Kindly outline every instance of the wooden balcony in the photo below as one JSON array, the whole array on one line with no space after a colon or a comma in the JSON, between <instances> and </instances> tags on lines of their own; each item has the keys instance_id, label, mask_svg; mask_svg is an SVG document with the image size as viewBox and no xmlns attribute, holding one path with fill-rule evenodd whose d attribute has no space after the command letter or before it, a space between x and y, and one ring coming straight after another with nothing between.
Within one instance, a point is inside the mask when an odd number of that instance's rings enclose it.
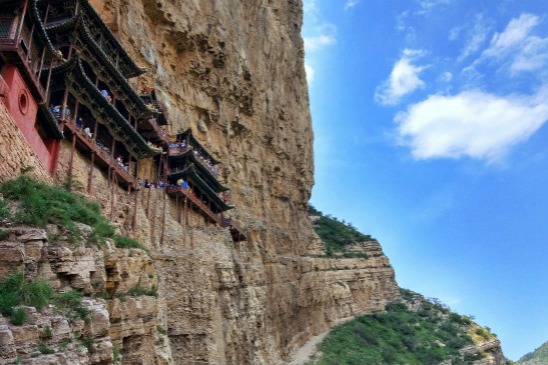
<instances>
[{"instance_id":1,"label":"wooden balcony","mask_svg":"<svg viewBox=\"0 0 548 365\"><path fill-rule=\"evenodd\" d=\"M220 226L223 226L223 222L220 214L215 213L205 204L197 197L187 189L177 186L171 186L166 189L167 194L171 196L175 196L179 195L187 198L197 207L198 207L211 222L216 223Z\"/></svg>"},{"instance_id":2,"label":"wooden balcony","mask_svg":"<svg viewBox=\"0 0 548 365\"><path fill-rule=\"evenodd\" d=\"M121 178L124 185L134 189L137 187L137 183L136 178L132 176L128 170L119 165L117 161L112 156L109 150L105 147L97 144L95 140L86 135L81 129L77 127L72 117L68 116L65 119L65 127L70 131L72 135L78 139L78 146L96 155L101 161L103 165L117 174L119 178ZM53 114L59 119L60 113Z\"/></svg>"}]
</instances>

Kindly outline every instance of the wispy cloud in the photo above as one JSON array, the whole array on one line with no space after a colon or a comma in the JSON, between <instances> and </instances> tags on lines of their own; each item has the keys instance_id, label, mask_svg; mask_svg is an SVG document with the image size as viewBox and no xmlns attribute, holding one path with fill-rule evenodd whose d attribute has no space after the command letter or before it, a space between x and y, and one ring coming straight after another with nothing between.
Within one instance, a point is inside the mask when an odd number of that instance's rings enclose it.
<instances>
[{"instance_id":1,"label":"wispy cloud","mask_svg":"<svg viewBox=\"0 0 548 365\"><path fill-rule=\"evenodd\" d=\"M420 50L415 50L405 49L402 53L402 58L396 62L389 77L376 89L375 96L375 100L379 103L385 105L396 105L401 99L401 98L424 86L424 81L419 78L419 74L429 66L416 66L411 63L416 59L422 56L426 53Z\"/></svg>"},{"instance_id":2,"label":"wispy cloud","mask_svg":"<svg viewBox=\"0 0 548 365\"><path fill-rule=\"evenodd\" d=\"M482 46L486 41L492 28L489 21L481 14L477 14L474 18L474 22L472 26L468 27L466 31L460 31L464 34L465 40L465 44L462 51L457 60L462 61L480 50ZM459 37L455 34L455 30L450 31L449 40L455 40Z\"/></svg>"},{"instance_id":3,"label":"wispy cloud","mask_svg":"<svg viewBox=\"0 0 548 365\"><path fill-rule=\"evenodd\" d=\"M345 10L352 8L357 5L360 1L361 0L347 0L344 7Z\"/></svg>"},{"instance_id":4,"label":"wispy cloud","mask_svg":"<svg viewBox=\"0 0 548 365\"><path fill-rule=\"evenodd\" d=\"M422 15L427 14L433 10L435 8L441 5L445 5L451 3L452 0L419 0L417 2L420 8L421 9L417 11L417 14Z\"/></svg>"},{"instance_id":5,"label":"wispy cloud","mask_svg":"<svg viewBox=\"0 0 548 365\"><path fill-rule=\"evenodd\" d=\"M470 157L490 162L494 162L502 158L510 147L526 140L548 120L548 88L543 88L534 96L515 96L501 97L480 91L467 91L453 96L433 95L421 102L410 106L406 112L399 113L394 120L398 123L398 131L402 144L411 147L412 155L417 159Z\"/></svg>"},{"instance_id":6,"label":"wispy cloud","mask_svg":"<svg viewBox=\"0 0 548 365\"><path fill-rule=\"evenodd\" d=\"M535 28L539 25L541 20L538 16L531 14L523 14L516 18L511 20L508 24L503 32L495 34L492 38L488 48L484 50L480 57L472 64L471 68L477 67L481 63L489 60L498 63L512 74L528 71L532 71L545 70L548 65L548 38L542 38L536 35L532 34Z\"/></svg>"}]
</instances>

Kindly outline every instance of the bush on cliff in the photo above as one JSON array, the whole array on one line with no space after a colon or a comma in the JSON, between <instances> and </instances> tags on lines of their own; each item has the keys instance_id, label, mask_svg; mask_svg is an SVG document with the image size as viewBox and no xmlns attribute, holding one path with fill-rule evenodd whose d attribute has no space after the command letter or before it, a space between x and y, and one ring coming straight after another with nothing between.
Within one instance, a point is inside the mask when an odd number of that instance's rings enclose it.
<instances>
[{"instance_id":1,"label":"bush on cliff","mask_svg":"<svg viewBox=\"0 0 548 365\"><path fill-rule=\"evenodd\" d=\"M316 217L313 224L316 232L321 239L325 246L326 253L329 257L337 253L341 253L348 256L349 254L346 250L346 246L353 244L372 240L371 235L366 235L360 232L350 223L345 222L344 220L340 221L335 217L329 215L325 215L320 211L309 205L309 214Z\"/></svg>"},{"instance_id":2,"label":"bush on cliff","mask_svg":"<svg viewBox=\"0 0 548 365\"><path fill-rule=\"evenodd\" d=\"M21 308L14 308L19 305L26 305L35 307L39 310L43 308L49 302L53 295L53 290L50 284L42 280L25 281L23 274L17 273L10 273L0 285L0 313L5 316L9 316L12 323L18 325L23 324L26 317L26 312Z\"/></svg>"},{"instance_id":3,"label":"bush on cliff","mask_svg":"<svg viewBox=\"0 0 548 365\"><path fill-rule=\"evenodd\" d=\"M74 237L79 237L79 232L74 222L80 222L92 227L93 231L91 238L94 243L102 243L104 239L114 236L114 229L105 217L100 214L100 206L96 203L90 202L79 196L62 189L50 186L32 179L24 174L15 179L7 181L0 185L0 191L6 199L18 202L18 208L13 218L15 222L44 228L48 223L58 224L67 228Z\"/></svg>"}]
</instances>

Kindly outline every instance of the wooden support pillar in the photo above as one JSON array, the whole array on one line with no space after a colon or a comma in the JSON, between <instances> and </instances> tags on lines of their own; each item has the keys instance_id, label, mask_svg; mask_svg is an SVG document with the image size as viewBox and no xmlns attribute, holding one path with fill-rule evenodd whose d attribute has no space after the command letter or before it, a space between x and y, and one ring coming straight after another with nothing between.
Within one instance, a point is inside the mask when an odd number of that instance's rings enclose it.
<instances>
[{"instance_id":1,"label":"wooden support pillar","mask_svg":"<svg viewBox=\"0 0 548 365\"><path fill-rule=\"evenodd\" d=\"M183 216L184 224L186 227L188 224L188 199L185 195L184 204Z\"/></svg>"},{"instance_id":2,"label":"wooden support pillar","mask_svg":"<svg viewBox=\"0 0 548 365\"><path fill-rule=\"evenodd\" d=\"M116 177L116 172L114 171L112 175L112 182L110 182L111 184L111 194L110 219L112 220L114 216L114 212L116 196L116 185L115 181Z\"/></svg>"},{"instance_id":3,"label":"wooden support pillar","mask_svg":"<svg viewBox=\"0 0 548 365\"><path fill-rule=\"evenodd\" d=\"M133 237L134 239L136 234L137 216L137 210L138 198L139 190L135 190L134 195L134 203L133 212L132 225Z\"/></svg>"},{"instance_id":4,"label":"wooden support pillar","mask_svg":"<svg viewBox=\"0 0 548 365\"><path fill-rule=\"evenodd\" d=\"M180 223L181 215L181 209L179 201L179 194L176 194L176 209L177 219L178 223Z\"/></svg>"},{"instance_id":5,"label":"wooden support pillar","mask_svg":"<svg viewBox=\"0 0 548 365\"><path fill-rule=\"evenodd\" d=\"M162 194L163 198L163 210L162 215L163 213L162 222L162 229L160 241L160 245L163 245L165 232L166 211L166 207L167 187L164 187L164 193Z\"/></svg>"},{"instance_id":6,"label":"wooden support pillar","mask_svg":"<svg viewBox=\"0 0 548 365\"><path fill-rule=\"evenodd\" d=\"M53 62L53 57L50 61L49 69L48 74L46 88L46 104L49 104L50 96L51 96L49 92L50 87Z\"/></svg>"},{"instance_id":7,"label":"wooden support pillar","mask_svg":"<svg viewBox=\"0 0 548 365\"><path fill-rule=\"evenodd\" d=\"M70 156L69 161L69 169L68 176L69 174L69 179L72 179L72 175L73 163L74 155L76 140L77 137L76 134L73 134L73 138L72 140ZM92 153L93 155L93 150Z\"/></svg>"},{"instance_id":8,"label":"wooden support pillar","mask_svg":"<svg viewBox=\"0 0 548 365\"><path fill-rule=\"evenodd\" d=\"M25 18L27 11L29 0L25 0L24 6L23 8L20 22L19 27L16 34L16 45L19 45L21 39L22 33L22 29L24 24Z\"/></svg>"},{"instance_id":9,"label":"wooden support pillar","mask_svg":"<svg viewBox=\"0 0 548 365\"><path fill-rule=\"evenodd\" d=\"M29 38L29 47L27 51L27 60L28 62L31 58L32 42L33 32L34 34L35 23L33 22Z\"/></svg>"},{"instance_id":10,"label":"wooden support pillar","mask_svg":"<svg viewBox=\"0 0 548 365\"><path fill-rule=\"evenodd\" d=\"M42 52L39 68L37 78L39 81L40 79L43 68L44 61L45 59L46 48L45 46Z\"/></svg>"},{"instance_id":11,"label":"wooden support pillar","mask_svg":"<svg viewBox=\"0 0 548 365\"><path fill-rule=\"evenodd\" d=\"M68 97L69 91L68 87L66 87L63 98L63 100L61 112L61 121L65 121L66 119L66 112Z\"/></svg>"},{"instance_id":12,"label":"wooden support pillar","mask_svg":"<svg viewBox=\"0 0 548 365\"><path fill-rule=\"evenodd\" d=\"M48 3L46 9L46 11L43 22L45 24L47 23L47 19L49 14L50 9L50 5L51 6L49 2Z\"/></svg>"},{"instance_id":13,"label":"wooden support pillar","mask_svg":"<svg viewBox=\"0 0 548 365\"><path fill-rule=\"evenodd\" d=\"M97 139L98 124L97 119L95 119L94 128L94 130L92 138L93 143L95 143Z\"/></svg>"},{"instance_id":14,"label":"wooden support pillar","mask_svg":"<svg viewBox=\"0 0 548 365\"><path fill-rule=\"evenodd\" d=\"M113 137L111 149L111 160L109 165L108 180L110 185L111 183L111 178L113 174L113 169L114 169L113 165L115 162L114 155L115 153L114 148L115 150L115 145L116 139L115 141L114 136L111 137Z\"/></svg>"},{"instance_id":15,"label":"wooden support pillar","mask_svg":"<svg viewBox=\"0 0 548 365\"><path fill-rule=\"evenodd\" d=\"M93 187L93 171L94 165L95 153L93 150L92 153L90 167L88 181L88 194L92 194L93 190L92 185Z\"/></svg>"}]
</instances>

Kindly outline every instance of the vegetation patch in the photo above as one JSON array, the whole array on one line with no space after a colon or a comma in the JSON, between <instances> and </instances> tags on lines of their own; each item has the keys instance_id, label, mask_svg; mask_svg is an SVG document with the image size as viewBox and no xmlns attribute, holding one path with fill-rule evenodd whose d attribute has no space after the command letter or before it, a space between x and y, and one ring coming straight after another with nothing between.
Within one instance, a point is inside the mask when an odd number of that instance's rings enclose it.
<instances>
[{"instance_id":1,"label":"vegetation patch","mask_svg":"<svg viewBox=\"0 0 548 365\"><path fill-rule=\"evenodd\" d=\"M464 356L458 350L473 344L473 340L467 333L469 326L462 316L451 312L447 307L423 299L420 305L420 310L412 311L405 303L397 303L386 306L386 312L363 316L342 325L331 331L318 347L322 357L312 360L311 364L318 365L344 365L357 364L380 365L387 364L396 365L400 364L413 365L436 365L446 360L452 365L470 365L481 357L481 354ZM404 298L411 293L402 293Z\"/></svg>"},{"instance_id":2,"label":"vegetation patch","mask_svg":"<svg viewBox=\"0 0 548 365\"><path fill-rule=\"evenodd\" d=\"M137 285L128 290L127 294L130 296L142 296L142 295L158 297L158 292L154 289L150 289Z\"/></svg>"},{"instance_id":3,"label":"vegetation patch","mask_svg":"<svg viewBox=\"0 0 548 365\"><path fill-rule=\"evenodd\" d=\"M114 229L107 219L100 214L99 204L90 202L83 198L68 191L33 180L27 176L22 175L15 179L7 181L0 185L0 191L5 199L18 202L18 208L12 218L17 223L40 227L44 227L49 223L58 224L66 227L74 238L81 236L74 222L83 223L92 227L93 231L91 238L93 243L103 243L105 239L114 236Z\"/></svg>"},{"instance_id":4,"label":"vegetation patch","mask_svg":"<svg viewBox=\"0 0 548 365\"><path fill-rule=\"evenodd\" d=\"M334 256L338 254L344 257L366 257L362 254L349 252L347 248L349 245L374 240L370 235L366 235L360 232L350 223L346 222L343 220L339 221L337 218L330 215L325 215L320 211L309 205L309 214L317 217L314 222L314 227L316 232L324 244L326 255L330 257Z\"/></svg>"},{"instance_id":5,"label":"vegetation patch","mask_svg":"<svg viewBox=\"0 0 548 365\"><path fill-rule=\"evenodd\" d=\"M116 235L114 237L115 246L118 248L134 248L143 250L149 254L150 256L150 252L148 248L135 240L127 237Z\"/></svg>"},{"instance_id":6,"label":"vegetation patch","mask_svg":"<svg viewBox=\"0 0 548 365\"><path fill-rule=\"evenodd\" d=\"M7 200L17 202L18 208L12 216L5 201L0 198L0 219L7 218L14 220L14 222L42 228L49 224L57 224L65 227L69 232L73 241L77 240L81 235L75 222L86 224L92 228L90 239L91 243L100 245L105 243L106 239L110 238L114 240L116 247L123 248L135 248L144 250L149 254L149 249L132 239L115 234L115 229L106 217L102 216L99 204L88 201L83 197L61 188L53 187L34 180L23 174L15 179L4 182L0 186L0 191Z\"/></svg>"},{"instance_id":7,"label":"vegetation patch","mask_svg":"<svg viewBox=\"0 0 548 365\"><path fill-rule=\"evenodd\" d=\"M86 307L82 301L84 293L80 292L76 290L71 290L66 292L57 294L55 295L54 300L55 304L70 318L78 318L86 320L90 320L90 310Z\"/></svg>"},{"instance_id":8,"label":"vegetation patch","mask_svg":"<svg viewBox=\"0 0 548 365\"><path fill-rule=\"evenodd\" d=\"M15 308L16 306L21 305L33 306L40 310L47 304L53 295L53 290L49 283L41 280L29 281L25 281L23 274L17 273L10 273L0 285L0 313L5 316L9 316L12 323L17 325L24 324L26 317L26 311L22 308Z\"/></svg>"}]
</instances>

